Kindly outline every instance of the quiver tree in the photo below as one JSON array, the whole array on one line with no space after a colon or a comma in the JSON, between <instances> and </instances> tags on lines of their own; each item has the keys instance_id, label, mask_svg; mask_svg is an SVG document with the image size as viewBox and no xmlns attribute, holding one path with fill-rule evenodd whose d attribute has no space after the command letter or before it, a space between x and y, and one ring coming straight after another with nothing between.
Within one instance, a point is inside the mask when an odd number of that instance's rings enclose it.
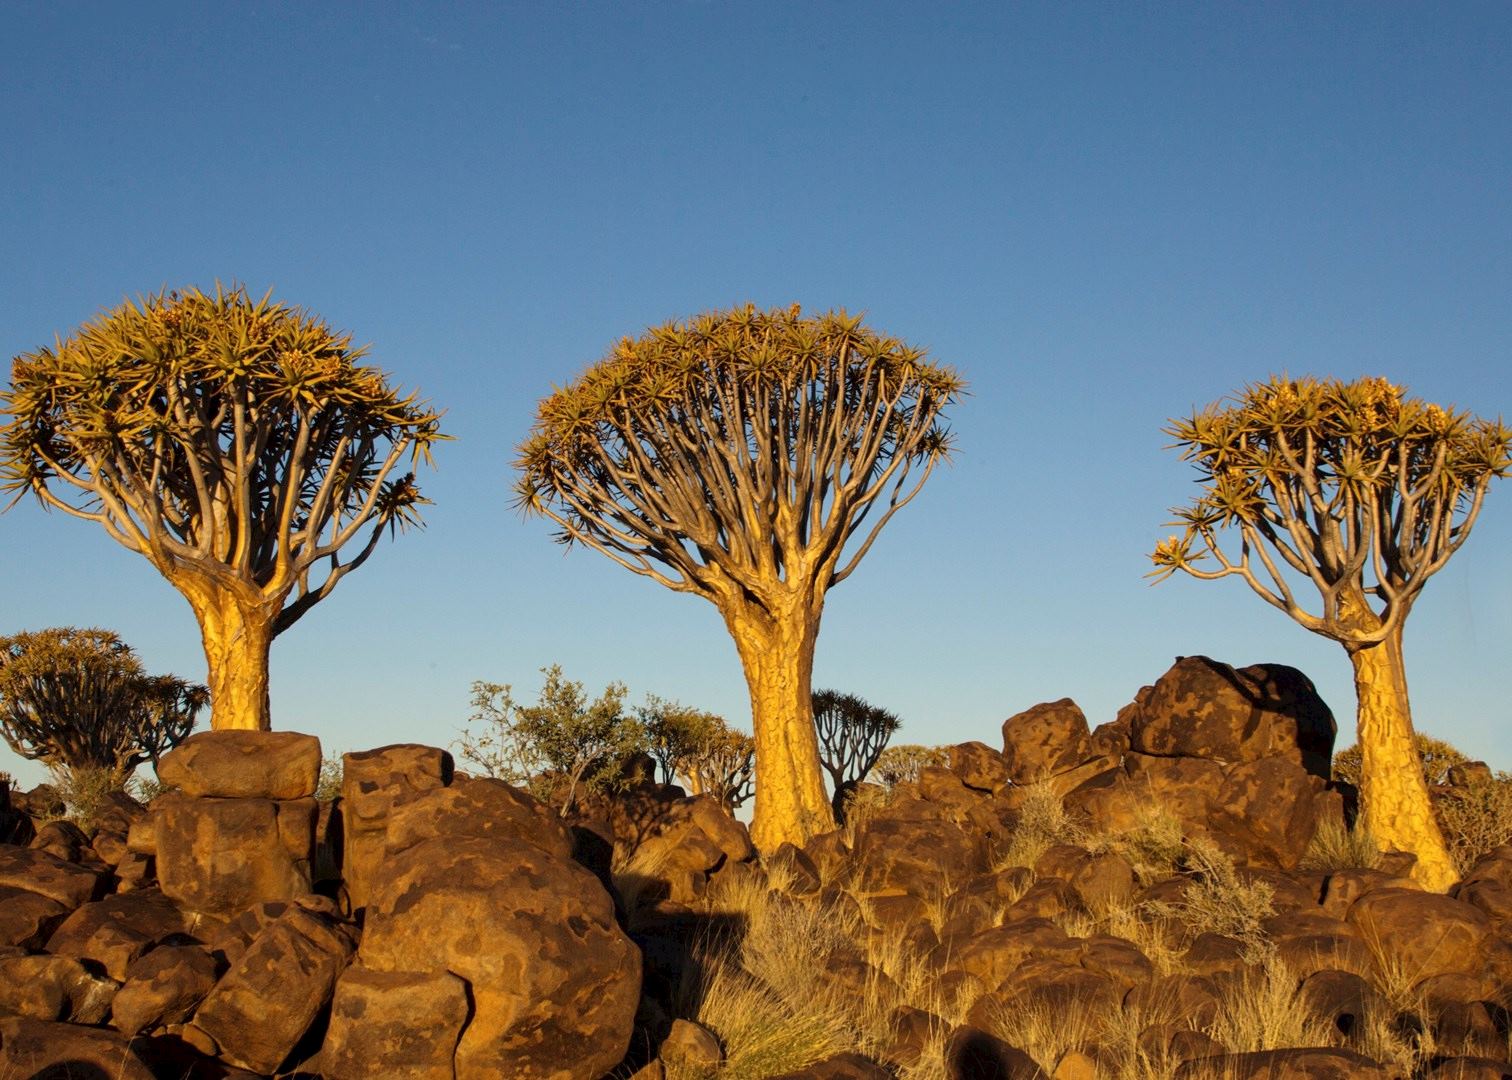
<instances>
[{"instance_id":1,"label":"quiver tree","mask_svg":"<svg viewBox=\"0 0 1512 1080\"><path fill-rule=\"evenodd\" d=\"M213 728L269 728L268 653L272 642L370 556L383 532L417 523L422 498L412 472L399 473L401 460L429 459L441 414L390 387L383 372L358 363L365 351L309 313L218 286L213 296L194 289L131 301L83 326L71 338L14 359L11 386L0 398L10 422L0 429L0 474L5 492L33 493L44 505L99 524L119 543L143 556L186 597L199 623L208 665Z\"/></svg>"},{"instance_id":2,"label":"quiver tree","mask_svg":"<svg viewBox=\"0 0 1512 1080\"><path fill-rule=\"evenodd\" d=\"M832 828L811 716L809 679L826 591L850 575L891 516L911 499L951 445L940 414L964 389L951 370L927 362L923 352L874 332L843 311L805 318L796 307L763 312L748 306L659 327L620 342L605 359L540 403L534 430L519 449L517 504L560 525L559 542L587 544L635 573L714 602L735 642L750 691L756 752L756 800L752 836L763 850Z\"/></svg>"},{"instance_id":3,"label":"quiver tree","mask_svg":"<svg viewBox=\"0 0 1512 1080\"><path fill-rule=\"evenodd\" d=\"M121 785L139 764L153 762L188 736L209 696L206 688L169 675L149 676L132 649L113 632L99 629L55 628L0 638L0 734L18 755L73 772L107 773L113 785Z\"/></svg>"},{"instance_id":4,"label":"quiver tree","mask_svg":"<svg viewBox=\"0 0 1512 1080\"><path fill-rule=\"evenodd\" d=\"M1341 643L1351 659L1357 692L1361 803L1366 827L1379 844L1417 854L1416 879L1428 888L1443 889L1454 881L1454 868L1431 807L1413 737L1402 648L1403 625L1424 584L1464 544L1479 514L1489 482L1509 472L1512 433L1502 424L1423 402L1383 379L1331 380L1274 378L1167 427L1201 475L1202 492L1190 506L1173 510L1184 532L1159 544L1153 555L1158 578L1182 571L1200 579L1239 576L1260 596L1309 630ZM1319 596L1311 607L1293 589L1310 582ZM1223 529L1238 532L1237 549L1220 546Z\"/></svg>"},{"instance_id":5,"label":"quiver tree","mask_svg":"<svg viewBox=\"0 0 1512 1080\"><path fill-rule=\"evenodd\" d=\"M831 781L832 803L837 816L843 813L844 804L854 786L862 781L875 765L900 725L898 717L887 710L871 705L858 696L830 690L818 690L812 694L814 720L820 751L820 760Z\"/></svg>"}]
</instances>

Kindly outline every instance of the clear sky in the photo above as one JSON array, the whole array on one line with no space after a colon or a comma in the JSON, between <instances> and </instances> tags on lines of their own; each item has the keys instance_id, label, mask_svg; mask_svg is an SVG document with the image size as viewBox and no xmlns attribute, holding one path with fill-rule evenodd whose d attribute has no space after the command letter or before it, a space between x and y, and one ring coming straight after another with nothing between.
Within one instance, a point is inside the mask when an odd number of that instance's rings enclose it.
<instances>
[{"instance_id":1,"label":"clear sky","mask_svg":"<svg viewBox=\"0 0 1512 1080\"><path fill-rule=\"evenodd\" d=\"M973 393L951 414L960 450L828 600L814 678L900 713L906 742L998 741L1002 719L1037 702L1071 695L1098 724L1183 654L1290 663L1311 674L1352 742L1353 690L1343 649L1296 626L1235 581L1146 583L1147 554L1196 475L1164 446L1163 421L1272 373L1387 376L1426 397L1492 416L1512 412L1512 8L1500 3L1162 4L632 2L558 4L4 4L0 20L0 355L30 351L131 294L225 278L309 308L373 346L373 360L448 411L436 471L422 477L430 527L385 546L273 646L273 724L316 734L332 753L404 740L448 744L466 718L472 680L510 682L529 701L553 661L595 691L611 679L750 722L734 648L712 606L630 574L596 553L555 548L546 525L510 511L511 459L541 397L646 325L738 303L848 308L963 372ZM1428 587L1407 628L1407 656L1417 725L1500 767L1512 767L1506 682L1512 663L1512 484L1500 486L1468 545ZM98 528L26 502L0 518L0 633L70 624L117 629L154 670L204 678L196 626L183 598ZM25 783L42 774L0 750Z\"/></svg>"}]
</instances>

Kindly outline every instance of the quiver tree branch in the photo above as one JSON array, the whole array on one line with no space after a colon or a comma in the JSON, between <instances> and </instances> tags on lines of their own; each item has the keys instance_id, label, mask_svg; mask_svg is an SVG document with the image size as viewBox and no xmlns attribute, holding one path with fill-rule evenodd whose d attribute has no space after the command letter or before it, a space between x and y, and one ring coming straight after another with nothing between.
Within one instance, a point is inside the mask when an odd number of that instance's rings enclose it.
<instances>
[{"instance_id":1,"label":"quiver tree branch","mask_svg":"<svg viewBox=\"0 0 1512 1080\"><path fill-rule=\"evenodd\" d=\"M1512 433L1504 424L1418 400L1383 378L1352 381L1274 378L1165 428L1198 471L1201 492L1191 504L1172 511L1184 531L1159 543L1152 556L1157 580L1180 571L1205 581L1234 575L1305 628L1343 644L1355 671L1363 806L1367 825L1378 842L1417 854L1416 876L1425 886L1443 889L1453 881L1453 868L1416 765L1402 649L1403 625L1428 579L1464 544L1478 517L1491 481L1512 472ZM1319 600L1310 607L1297 595L1293 585L1311 581ZM1238 532L1237 553L1221 544L1224 530Z\"/></svg>"},{"instance_id":2,"label":"quiver tree branch","mask_svg":"<svg viewBox=\"0 0 1512 1080\"><path fill-rule=\"evenodd\" d=\"M888 519L911 500L951 447L942 412L965 392L953 370L927 362L922 351L872 331L844 311L804 318L798 307L764 312L748 306L659 327L620 342L605 359L540 403L533 432L519 448L516 505L556 522L559 542L590 546L624 567L675 590L699 595L717 605L738 646L752 695L757 761L756 842L763 847L803 839L832 825L811 722L809 671L825 593L854 570Z\"/></svg>"},{"instance_id":3,"label":"quiver tree branch","mask_svg":"<svg viewBox=\"0 0 1512 1080\"><path fill-rule=\"evenodd\" d=\"M439 411L389 386L385 373L360 363L365 351L303 310L218 286L212 296L194 289L142 298L86 323L72 337L14 360L11 386L0 398L8 422L0 431L0 489L98 523L123 546L142 555L187 597L199 621L209 663L214 727L267 727L267 646L370 556L381 534L417 524L425 499L403 462L430 461L431 447L441 439Z\"/></svg>"}]
</instances>

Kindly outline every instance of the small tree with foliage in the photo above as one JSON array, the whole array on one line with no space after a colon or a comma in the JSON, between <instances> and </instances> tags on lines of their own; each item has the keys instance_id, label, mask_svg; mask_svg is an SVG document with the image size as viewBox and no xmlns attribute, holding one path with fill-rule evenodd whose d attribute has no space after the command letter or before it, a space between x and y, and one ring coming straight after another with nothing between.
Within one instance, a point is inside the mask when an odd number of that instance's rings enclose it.
<instances>
[{"instance_id":1,"label":"small tree with foliage","mask_svg":"<svg viewBox=\"0 0 1512 1080\"><path fill-rule=\"evenodd\" d=\"M541 669L546 680L537 703L528 707L514 701L510 685L479 682L473 684L474 713L468 721L479 726L480 734L465 730L458 744L460 756L490 776L530 788L541 799L557 796L559 814L566 817L580 793L615 787L623 779L622 764L627 757L646 748L645 733L639 722L624 712L625 685L611 682L596 700L589 702L583 683L566 680L558 664Z\"/></svg>"},{"instance_id":2,"label":"small tree with foliage","mask_svg":"<svg viewBox=\"0 0 1512 1080\"><path fill-rule=\"evenodd\" d=\"M368 559L382 534L417 522L422 499L413 473L398 470L403 458L429 460L431 446L441 438L438 412L390 387L383 372L358 362L366 351L304 311L218 287L212 296L195 289L151 296L88 322L71 337L14 359L10 389L0 394L0 411L13 419L0 430L0 490L35 496L43 505L98 524L117 542L146 558L188 601L200 625L212 698L212 727L267 729L270 643ZM355 542L356 552L343 560L341 552Z\"/></svg>"},{"instance_id":3,"label":"small tree with foliage","mask_svg":"<svg viewBox=\"0 0 1512 1080\"><path fill-rule=\"evenodd\" d=\"M671 784L689 776L689 764L726 725L720 716L648 694L646 704L637 711L646 736L648 751L657 763L662 783Z\"/></svg>"},{"instance_id":4,"label":"small tree with foliage","mask_svg":"<svg viewBox=\"0 0 1512 1080\"><path fill-rule=\"evenodd\" d=\"M1505 425L1413 398L1383 378L1352 381L1276 378L1252 386L1167 428L1199 473L1202 492L1191 505L1174 510L1184 532L1159 544L1152 555L1158 579L1180 571L1201 579L1237 576L1263 599L1308 629L1342 644L1352 662L1357 693L1362 815L1369 833L1381 844L1418 855L1414 875L1426 888L1445 889L1455 880L1456 870L1432 810L1414 746L1402 643L1404 623L1425 584L1468 539L1491 481L1512 469L1512 433ZM1309 607L1295 589L1313 586L1320 602ZM1238 532L1237 548L1221 545L1224 530Z\"/></svg>"},{"instance_id":5,"label":"small tree with foliage","mask_svg":"<svg viewBox=\"0 0 1512 1080\"><path fill-rule=\"evenodd\" d=\"M814 720L820 751L821 762L831 781L835 814L840 815L849 792L874 766L901 722L895 714L869 703L855 695L829 690L813 692Z\"/></svg>"},{"instance_id":6,"label":"small tree with foliage","mask_svg":"<svg viewBox=\"0 0 1512 1080\"><path fill-rule=\"evenodd\" d=\"M198 713L208 702L207 688L172 676L149 676L131 648L110 630L55 628L0 638L0 734L18 755L75 773L98 773L119 789L138 765L153 762L191 733Z\"/></svg>"},{"instance_id":7,"label":"small tree with foliage","mask_svg":"<svg viewBox=\"0 0 1512 1080\"><path fill-rule=\"evenodd\" d=\"M1424 780L1430 787L1447 782L1450 769L1469 760L1463 753L1447 742L1416 731L1413 737L1415 749L1421 764ZM1359 787L1361 775L1362 751L1357 743L1335 753L1332 762L1333 779Z\"/></svg>"},{"instance_id":8,"label":"small tree with foliage","mask_svg":"<svg viewBox=\"0 0 1512 1080\"><path fill-rule=\"evenodd\" d=\"M698 750L689 760L690 789L697 794L708 794L732 810L744 804L753 795L755 766L755 743L751 736L723 724Z\"/></svg>"},{"instance_id":9,"label":"small tree with foliage","mask_svg":"<svg viewBox=\"0 0 1512 1080\"><path fill-rule=\"evenodd\" d=\"M884 526L917 492L951 447L942 412L964 392L956 373L927 361L923 351L877 333L842 311L804 318L798 306L764 312L747 306L662 326L620 342L602 362L540 403L533 432L519 449L517 505L557 522L560 543L588 545L635 573L716 604L736 645L750 691L757 762L753 840L762 851L805 840L834 826L812 725L811 672L825 595L854 571Z\"/></svg>"}]
</instances>

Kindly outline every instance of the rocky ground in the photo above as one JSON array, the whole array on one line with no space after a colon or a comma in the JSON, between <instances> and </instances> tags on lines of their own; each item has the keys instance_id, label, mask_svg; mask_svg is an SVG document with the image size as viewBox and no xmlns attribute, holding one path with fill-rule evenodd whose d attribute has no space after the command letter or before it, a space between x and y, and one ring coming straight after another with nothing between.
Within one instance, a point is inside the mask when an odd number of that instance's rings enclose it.
<instances>
[{"instance_id":1,"label":"rocky ground","mask_svg":"<svg viewBox=\"0 0 1512 1080\"><path fill-rule=\"evenodd\" d=\"M1334 720L1300 672L1270 665L1236 670L1198 656L1181 660L1110 723L1093 730L1071 700L1039 705L1004 722L1002 751L978 742L950 748L949 761L889 790L862 785L843 829L758 859L742 826L713 802L645 782L566 821L506 784L456 775L445 751L411 744L346 755L340 800L316 801L319 742L297 733L203 733L163 759L161 777L172 789L144 807L118 795L86 835L34 792L0 818L0 1077L607 1078L1095 1078L1512 1077L1512 846L1488 850L1446 896L1413 886L1410 855L1376 853L1349 829L1350 791L1328 782Z\"/></svg>"}]
</instances>

